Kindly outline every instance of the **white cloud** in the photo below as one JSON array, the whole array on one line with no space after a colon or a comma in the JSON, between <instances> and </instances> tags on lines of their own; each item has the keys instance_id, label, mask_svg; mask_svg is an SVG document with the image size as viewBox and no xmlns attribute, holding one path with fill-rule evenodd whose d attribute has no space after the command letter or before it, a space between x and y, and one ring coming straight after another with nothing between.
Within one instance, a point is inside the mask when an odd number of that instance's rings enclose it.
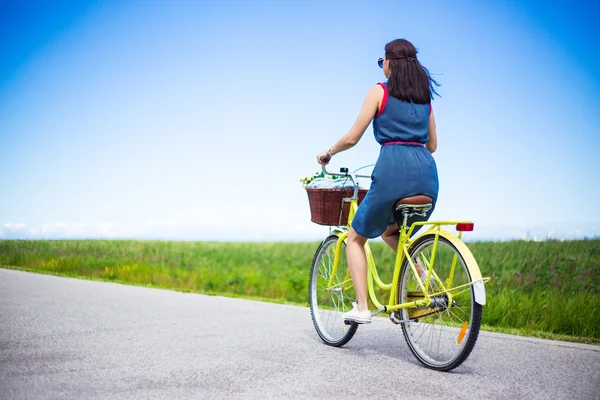
<instances>
[{"instance_id":1,"label":"white cloud","mask_svg":"<svg viewBox=\"0 0 600 400\"><path fill-rule=\"evenodd\" d=\"M25 224L19 223L6 223L2 225L2 228L7 229L22 229L26 227Z\"/></svg>"},{"instance_id":2,"label":"white cloud","mask_svg":"<svg viewBox=\"0 0 600 400\"><path fill-rule=\"evenodd\" d=\"M28 229L26 225L21 223L5 223L0 226L0 239L25 239L29 238L28 235Z\"/></svg>"}]
</instances>

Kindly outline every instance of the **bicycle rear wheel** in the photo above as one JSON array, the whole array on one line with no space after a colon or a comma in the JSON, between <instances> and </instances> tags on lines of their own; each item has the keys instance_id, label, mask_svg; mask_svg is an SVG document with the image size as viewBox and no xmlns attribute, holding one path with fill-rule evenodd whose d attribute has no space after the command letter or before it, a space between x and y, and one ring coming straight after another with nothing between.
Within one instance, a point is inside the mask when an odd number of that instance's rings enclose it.
<instances>
[{"instance_id":1,"label":"bicycle rear wheel","mask_svg":"<svg viewBox=\"0 0 600 400\"><path fill-rule=\"evenodd\" d=\"M452 370L464 362L471 352L478 337L482 313L482 306L475 302L473 285L467 285L472 282L464 257L448 240L440 236L434 258L434 248L435 234L425 234L414 242L409 251L412 261L418 260L426 270L433 259L433 274L428 292L430 296L436 294L433 298L435 303L426 308L401 309L402 320L412 320L402 324L403 335L413 354L426 366L433 369L444 371ZM400 303L423 299L424 295L410 266L405 259L402 267L398 290ZM462 285L466 285L461 288L456 288Z\"/></svg>"},{"instance_id":2,"label":"bicycle rear wheel","mask_svg":"<svg viewBox=\"0 0 600 400\"><path fill-rule=\"evenodd\" d=\"M338 268L333 278L331 287L327 288L333 271L336 244L338 240L337 236L331 235L322 242L317 251L312 263L309 290L309 297L312 319L316 330L321 339L328 345L339 347L347 343L354 335L357 329L357 324L345 325L342 316L346 312L352 308L352 303L356 298L352 282L350 278L346 256L345 243L342 246Z\"/></svg>"}]
</instances>

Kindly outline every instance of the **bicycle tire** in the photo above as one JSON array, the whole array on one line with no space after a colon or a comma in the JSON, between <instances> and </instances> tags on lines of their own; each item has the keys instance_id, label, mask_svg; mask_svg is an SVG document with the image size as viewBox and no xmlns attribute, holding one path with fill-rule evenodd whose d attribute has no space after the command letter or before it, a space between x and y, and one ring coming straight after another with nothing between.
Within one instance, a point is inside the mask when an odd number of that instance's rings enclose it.
<instances>
[{"instance_id":1,"label":"bicycle tire","mask_svg":"<svg viewBox=\"0 0 600 400\"><path fill-rule=\"evenodd\" d=\"M482 306L475 302L473 285L454 291L450 287L452 305L447 294L435 296L439 300L438 307L430 307L426 309L401 309L401 320L413 320L402 324L403 335L411 351L420 362L429 368L441 371L449 371L459 366L468 358L474 347L478 337L482 315ZM452 243L440 235L436 252L433 269L442 282L448 278L452 263L449 256L456 257L452 287L473 282L464 257ZM398 295L399 303L408 302L424 294L417 285L415 276L407 260L404 260L398 285ZM436 234L424 234L411 245L409 252L411 259L427 260L426 248L432 250ZM429 294L440 293L443 289L432 279Z\"/></svg>"},{"instance_id":2,"label":"bicycle tire","mask_svg":"<svg viewBox=\"0 0 600 400\"><path fill-rule=\"evenodd\" d=\"M345 325L342 317L343 313L349 311L355 298L352 282L341 284L346 281L348 268L345 251L343 248L340 255L340 264L333 282L335 290L327 291L327 283L331 275L333 265L335 248L338 240L337 235L331 235L324 240L316 251L311 267L309 290L309 300L312 319L315 328L320 338L328 345L336 347L341 347L351 340L358 328L358 324Z\"/></svg>"}]
</instances>

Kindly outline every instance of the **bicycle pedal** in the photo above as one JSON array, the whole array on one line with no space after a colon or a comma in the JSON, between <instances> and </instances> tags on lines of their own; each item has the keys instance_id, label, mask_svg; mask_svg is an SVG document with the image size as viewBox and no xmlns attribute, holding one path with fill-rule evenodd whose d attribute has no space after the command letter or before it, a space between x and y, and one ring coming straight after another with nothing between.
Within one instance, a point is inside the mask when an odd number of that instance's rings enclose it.
<instances>
[{"instance_id":1,"label":"bicycle pedal","mask_svg":"<svg viewBox=\"0 0 600 400\"><path fill-rule=\"evenodd\" d=\"M347 326L355 325L358 323L354 322L356 321L344 320L344 324Z\"/></svg>"}]
</instances>

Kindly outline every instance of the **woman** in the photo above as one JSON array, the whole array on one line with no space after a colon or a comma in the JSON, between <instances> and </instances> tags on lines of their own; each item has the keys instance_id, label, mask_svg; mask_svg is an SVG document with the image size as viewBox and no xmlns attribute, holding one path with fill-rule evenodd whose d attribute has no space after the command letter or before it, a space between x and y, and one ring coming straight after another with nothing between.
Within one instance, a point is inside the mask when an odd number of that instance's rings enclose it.
<instances>
[{"instance_id":1,"label":"woman","mask_svg":"<svg viewBox=\"0 0 600 400\"><path fill-rule=\"evenodd\" d=\"M372 181L370 189L358 209L348 233L347 248L348 264L358 302L353 304L353 309L344 315L344 319L358 323L371 323L371 318L367 302L367 264L364 245L368 239L380 236L396 252L400 229L393 219L393 205L399 199L420 194L431 197L435 208L438 192L438 180L436 164L431 154L438 148L434 115L431 106L432 95L437 93L432 85L438 85L430 76L428 70L419 63L415 47L408 40L398 39L385 45L385 57L378 62L387 80L374 86L369 90L359 115L351 130L327 151L316 156L321 165L327 165L332 156L357 144L372 120L375 140L382 145L379 156L371 177ZM418 273L424 273L421 265L417 264ZM432 214L433 206L426 218Z\"/></svg>"}]
</instances>

